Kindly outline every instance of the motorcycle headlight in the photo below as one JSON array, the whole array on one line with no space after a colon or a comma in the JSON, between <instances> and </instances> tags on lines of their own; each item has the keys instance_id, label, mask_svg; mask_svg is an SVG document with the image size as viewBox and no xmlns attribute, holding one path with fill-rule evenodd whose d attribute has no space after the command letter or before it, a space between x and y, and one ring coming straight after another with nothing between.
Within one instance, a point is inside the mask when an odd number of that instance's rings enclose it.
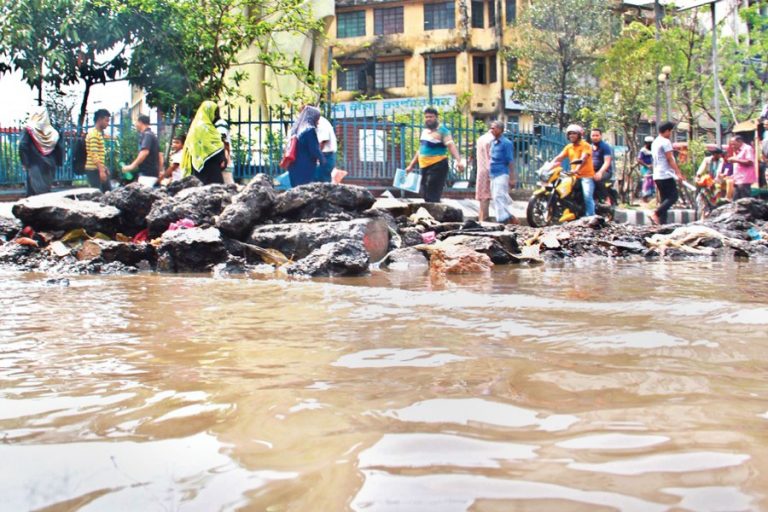
<instances>
[{"instance_id":1,"label":"motorcycle headlight","mask_svg":"<svg viewBox=\"0 0 768 512\"><path fill-rule=\"evenodd\" d=\"M542 182L547 183L551 177L553 173L553 169L542 168L539 172L539 178Z\"/></svg>"}]
</instances>

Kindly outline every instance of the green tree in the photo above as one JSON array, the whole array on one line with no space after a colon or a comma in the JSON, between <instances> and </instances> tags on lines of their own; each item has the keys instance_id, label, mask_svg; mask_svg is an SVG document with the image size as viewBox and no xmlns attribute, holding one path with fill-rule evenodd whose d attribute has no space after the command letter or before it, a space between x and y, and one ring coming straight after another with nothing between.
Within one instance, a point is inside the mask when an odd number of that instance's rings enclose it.
<instances>
[{"instance_id":1,"label":"green tree","mask_svg":"<svg viewBox=\"0 0 768 512\"><path fill-rule=\"evenodd\" d=\"M701 9L665 18L665 25L657 51L658 63L671 66L671 89L673 97L673 109L678 115L678 119L686 121L689 125L689 138L694 138L702 116L715 122L714 101L714 90L716 85L713 81L711 25L709 9ZM749 30L748 34L723 36L722 26L718 26L718 61L719 75L718 94L726 133L737 122L755 116L766 98L768 71L768 65L763 57L768 51L768 20L760 10L768 8L768 3L764 0L739 11Z\"/></svg>"},{"instance_id":2,"label":"green tree","mask_svg":"<svg viewBox=\"0 0 768 512\"><path fill-rule=\"evenodd\" d=\"M302 0L208 0L203 2L188 0L131 0L127 2L114 0L113 7L133 17L132 25L137 28L140 42L133 49L129 73L131 83L146 90L148 103L166 112L176 109L189 115L206 99L251 98L239 88L248 75L237 67L243 64L262 64L272 69L279 75L290 75L299 79L309 87L319 90L323 84L298 57L278 52L275 39L280 34L300 34L317 35L323 28L321 23L313 19L307 3ZM241 62L244 49L251 47L254 51L252 62Z\"/></svg>"},{"instance_id":3,"label":"green tree","mask_svg":"<svg viewBox=\"0 0 768 512\"><path fill-rule=\"evenodd\" d=\"M78 123L83 125L88 99L92 85L117 80L129 65L125 55L133 37L124 19L101 0L9 0L2 8L0 22L0 71L18 70L27 84L38 91L38 103L43 104L43 91L45 84L49 84L58 92L63 86L80 82L84 84L84 88Z\"/></svg>"},{"instance_id":4,"label":"green tree","mask_svg":"<svg viewBox=\"0 0 768 512\"><path fill-rule=\"evenodd\" d=\"M516 39L506 53L522 59L521 68L526 76L522 82L527 85L522 92L525 100L546 111L555 113L555 119L561 128L567 124L569 112L577 111L584 99L591 95L594 67L598 61L601 50L607 47L620 28L620 19L616 14L614 2L605 2L601 0L539 0L527 6L515 31Z\"/></svg>"},{"instance_id":5,"label":"green tree","mask_svg":"<svg viewBox=\"0 0 768 512\"><path fill-rule=\"evenodd\" d=\"M594 125L610 129L623 134L629 150L628 158L624 160L628 168L622 169L625 184L631 185L634 164L639 147L638 134L637 130L641 121L650 111L654 102L655 86L655 70L658 63L657 43L654 38L655 30L640 23L634 22L622 30L621 36L605 53L601 62L597 68L597 74L600 78L596 101L588 108L581 110L579 117L589 121Z\"/></svg>"},{"instance_id":6,"label":"green tree","mask_svg":"<svg viewBox=\"0 0 768 512\"><path fill-rule=\"evenodd\" d=\"M60 86L65 80L57 74L56 69L65 58L61 49L71 31L71 25L74 21L71 15L71 2L67 0L7 0L0 8L0 73L20 71L23 79L31 89L38 89L38 104L43 105L43 90L46 83Z\"/></svg>"},{"instance_id":7,"label":"green tree","mask_svg":"<svg viewBox=\"0 0 768 512\"><path fill-rule=\"evenodd\" d=\"M748 33L740 35L737 39L732 37L722 37L719 50L722 69L720 75L722 86L729 100L726 104L738 122L756 116L768 99L768 59L765 58L768 53L768 1L763 0L739 11L741 18L747 25Z\"/></svg>"}]
</instances>

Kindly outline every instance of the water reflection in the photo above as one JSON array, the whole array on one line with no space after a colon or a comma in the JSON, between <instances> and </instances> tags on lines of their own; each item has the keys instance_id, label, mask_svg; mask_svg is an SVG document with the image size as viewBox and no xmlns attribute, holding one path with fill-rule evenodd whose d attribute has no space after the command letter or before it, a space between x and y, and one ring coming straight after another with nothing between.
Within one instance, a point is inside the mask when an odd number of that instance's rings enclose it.
<instances>
[{"instance_id":1,"label":"water reflection","mask_svg":"<svg viewBox=\"0 0 768 512\"><path fill-rule=\"evenodd\" d=\"M200 510L232 509L246 503L245 493L273 481L295 477L295 474L275 471L248 471L224 454L225 448L214 436L202 433L191 437L158 441L110 443L103 442L48 444L28 446L0 445L0 456L5 470L1 471L4 507L8 510L29 510L60 505L61 509L106 510L175 510L182 505ZM13 461L13 471L8 466L8 461Z\"/></svg>"},{"instance_id":2,"label":"water reflection","mask_svg":"<svg viewBox=\"0 0 768 512\"><path fill-rule=\"evenodd\" d=\"M435 474L420 476L394 475L378 471L364 470L365 483L352 502L352 510L367 511L371 510L392 512L426 510L446 512L463 512L472 509L484 501L492 500L503 504L501 510L514 510L522 501L535 510L568 510L579 504L591 505L590 510L601 510L594 507L606 507L605 510L620 510L626 512L662 512L670 509L665 505L614 492L584 490L570 486L531 481L495 478L476 475Z\"/></svg>"},{"instance_id":3,"label":"water reflection","mask_svg":"<svg viewBox=\"0 0 768 512\"><path fill-rule=\"evenodd\" d=\"M167 276L72 277L68 287L45 285L46 275L0 274L0 430L0 486L5 498L0 509L103 510L545 510L732 511L765 509L768 456L765 439L768 354L763 326L768 315L768 276L759 265L705 263L632 265L580 261L571 266L495 268L489 276L458 276L437 284L426 275L379 271L366 278L304 282Z\"/></svg>"},{"instance_id":4,"label":"water reflection","mask_svg":"<svg viewBox=\"0 0 768 512\"><path fill-rule=\"evenodd\" d=\"M511 405L498 403L480 399L434 399L416 403L403 409L387 411L383 414L403 421L431 423L454 423L463 425L480 424L514 428L532 426L545 431L554 431L565 430L578 421L575 416L567 415L552 415L540 417L538 412Z\"/></svg>"},{"instance_id":5,"label":"water reflection","mask_svg":"<svg viewBox=\"0 0 768 512\"><path fill-rule=\"evenodd\" d=\"M572 463L568 465L569 468L578 470L608 473L619 475L636 475L653 472L663 472L684 473L725 468L733 466L737 466L750 459L750 455L713 452L694 452L692 453L668 454L601 463Z\"/></svg>"}]
</instances>

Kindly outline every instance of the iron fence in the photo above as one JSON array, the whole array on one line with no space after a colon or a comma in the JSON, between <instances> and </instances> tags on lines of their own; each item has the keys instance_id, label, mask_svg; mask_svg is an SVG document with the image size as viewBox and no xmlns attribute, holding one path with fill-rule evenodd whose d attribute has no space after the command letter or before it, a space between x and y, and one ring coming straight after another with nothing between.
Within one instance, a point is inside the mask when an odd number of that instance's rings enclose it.
<instances>
[{"instance_id":1,"label":"iron fence","mask_svg":"<svg viewBox=\"0 0 768 512\"><path fill-rule=\"evenodd\" d=\"M348 172L347 178L363 184L378 185L392 180L396 169L405 167L418 149L423 119L421 111L403 112L365 109L357 112L345 110L341 115L331 112L330 119L338 139L337 167ZM226 111L225 116L229 123L233 149L234 177L238 180L246 180L259 173L275 176L283 172L278 166L286 139L295 116L293 110L280 108L267 110L247 108ZM517 124L509 123L505 134L513 143L520 186L531 186L537 181L535 171L546 161L554 157L567 142L562 132L553 127L536 126L532 132L521 130ZM452 161L449 186L473 187L475 176L475 140L488 129L485 125L457 112L449 111L442 115L441 120L451 132L459 150L467 165L461 173ZM119 114L112 117L105 134L108 167L116 173L122 164L132 161L138 150L138 137L127 116ZM18 156L18 143L21 136L21 128L0 128L0 187L23 187L25 178ZM64 163L56 172L56 180L61 185L85 184L83 177L73 174L71 163L76 127L69 126L61 130L66 155ZM153 124L153 129L160 137L161 147L165 149L172 131L183 132L185 127L177 123ZM82 128L83 134L92 126Z\"/></svg>"}]
</instances>

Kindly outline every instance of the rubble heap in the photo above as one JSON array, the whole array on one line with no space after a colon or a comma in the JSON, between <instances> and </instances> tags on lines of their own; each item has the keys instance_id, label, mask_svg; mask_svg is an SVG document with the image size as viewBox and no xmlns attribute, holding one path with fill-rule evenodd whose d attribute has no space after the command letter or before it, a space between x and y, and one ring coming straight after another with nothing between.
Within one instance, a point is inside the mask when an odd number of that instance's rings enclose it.
<instances>
[{"instance_id":1,"label":"rubble heap","mask_svg":"<svg viewBox=\"0 0 768 512\"><path fill-rule=\"evenodd\" d=\"M652 260L656 259L749 258L768 256L768 205L758 199L744 199L717 209L706 221L689 225L637 226L612 223L598 216L542 229L465 221L461 211L446 204L406 204L398 202L375 208L372 193L361 187L317 182L278 193L269 177L259 174L246 185L204 185L190 177L166 189L150 189L134 184L103 194L80 190L36 196L19 201L12 208L16 220L0 218L0 264L23 270L61 274L138 272L146 271L232 274L276 272L292 276L346 276L366 274L373 262L388 270L429 271L438 274L488 271L493 265L542 263L588 257Z\"/></svg>"}]
</instances>

